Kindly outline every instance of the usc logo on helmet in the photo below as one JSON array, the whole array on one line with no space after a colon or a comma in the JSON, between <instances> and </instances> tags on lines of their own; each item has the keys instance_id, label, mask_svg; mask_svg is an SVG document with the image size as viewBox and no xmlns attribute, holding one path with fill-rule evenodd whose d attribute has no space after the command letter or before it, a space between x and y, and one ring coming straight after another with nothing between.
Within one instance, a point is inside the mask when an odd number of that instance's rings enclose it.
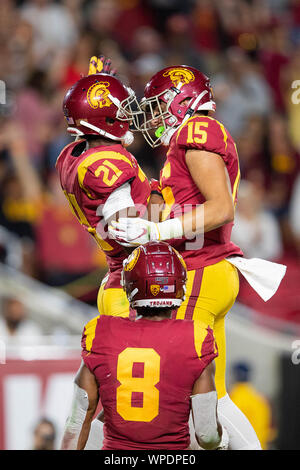
<instances>
[{"instance_id":1,"label":"usc logo on helmet","mask_svg":"<svg viewBox=\"0 0 300 470\"><path fill-rule=\"evenodd\" d=\"M139 247L133 251L130 255L124 262L124 270L127 271L132 271L132 270L135 266L139 258L140 254L140 249Z\"/></svg>"},{"instance_id":2,"label":"usc logo on helmet","mask_svg":"<svg viewBox=\"0 0 300 470\"><path fill-rule=\"evenodd\" d=\"M165 77L169 76L171 80L176 87L180 83L187 84L195 80L195 78L194 73L187 69L175 68L165 72L163 75Z\"/></svg>"},{"instance_id":3,"label":"usc logo on helmet","mask_svg":"<svg viewBox=\"0 0 300 470\"><path fill-rule=\"evenodd\" d=\"M108 97L109 93L110 93L108 87L111 84L108 82L98 82L96 83L95 83L88 89L87 94L87 99L90 106L94 109L100 108L107 107L111 106L112 102Z\"/></svg>"}]
</instances>

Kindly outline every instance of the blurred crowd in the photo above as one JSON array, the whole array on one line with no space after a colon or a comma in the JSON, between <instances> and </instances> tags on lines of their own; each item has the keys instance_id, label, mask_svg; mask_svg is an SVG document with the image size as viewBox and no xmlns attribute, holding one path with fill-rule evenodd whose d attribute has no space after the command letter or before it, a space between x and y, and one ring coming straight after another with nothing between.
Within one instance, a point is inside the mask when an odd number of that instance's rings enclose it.
<instances>
[{"instance_id":1,"label":"blurred crowd","mask_svg":"<svg viewBox=\"0 0 300 470\"><path fill-rule=\"evenodd\" d=\"M142 98L144 85L155 72L168 65L188 64L199 69L210 77L217 106L216 118L222 121L237 143L242 174L233 238L243 249L246 257L259 257L288 264L288 271L275 299L265 305L242 281L240 300L268 314L300 323L299 281L300 275L300 220L298 208L300 204L300 45L300 0L19 0L1 0L0 5L0 136L0 260L50 285L62 288L74 296L91 303L95 302L97 287L106 268L104 257L76 221L61 190L55 168L55 162L60 151L70 141L62 113L62 100L67 89L87 72L89 57L102 54L111 59L120 79L135 89L138 98ZM129 149L134 154L149 177L158 177L164 158L164 148L153 151L138 134Z\"/></svg>"}]
</instances>

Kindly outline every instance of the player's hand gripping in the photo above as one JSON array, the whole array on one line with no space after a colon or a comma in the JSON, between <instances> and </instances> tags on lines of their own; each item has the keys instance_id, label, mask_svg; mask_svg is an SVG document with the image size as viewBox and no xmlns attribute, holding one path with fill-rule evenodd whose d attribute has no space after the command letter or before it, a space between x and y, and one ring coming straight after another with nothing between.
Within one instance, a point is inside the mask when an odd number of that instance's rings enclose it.
<instances>
[{"instance_id":1,"label":"player's hand gripping","mask_svg":"<svg viewBox=\"0 0 300 470\"><path fill-rule=\"evenodd\" d=\"M108 74L112 76L116 75L116 69L112 69L111 66L111 60L107 58L105 58L102 54L98 57L94 56L90 59L88 75L90 75L100 73L104 73Z\"/></svg>"},{"instance_id":2,"label":"player's hand gripping","mask_svg":"<svg viewBox=\"0 0 300 470\"><path fill-rule=\"evenodd\" d=\"M181 221L177 218L164 221L165 222L156 223L139 218L120 218L119 221L112 221L108 229L110 236L124 246L137 246L151 241L166 240L177 238L181 238L183 235L183 229Z\"/></svg>"},{"instance_id":3,"label":"player's hand gripping","mask_svg":"<svg viewBox=\"0 0 300 470\"><path fill-rule=\"evenodd\" d=\"M136 246L147 243L152 240L160 240L159 236L159 232L157 226L154 222L150 222L139 218L120 218L119 221L111 221L111 225L108 227L108 231L111 237L119 243L124 246Z\"/></svg>"}]
</instances>

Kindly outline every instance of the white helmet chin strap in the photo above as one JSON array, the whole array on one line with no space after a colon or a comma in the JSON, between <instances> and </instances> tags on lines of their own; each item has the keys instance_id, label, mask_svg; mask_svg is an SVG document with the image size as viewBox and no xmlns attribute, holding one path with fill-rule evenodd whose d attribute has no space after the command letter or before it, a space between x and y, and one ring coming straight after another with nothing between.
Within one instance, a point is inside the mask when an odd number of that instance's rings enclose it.
<instances>
[{"instance_id":1,"label":"white helmet chin strap","mask_svg":"<svg viewBox=\"0 0 300 470\"><path fill-rule=\"evenodd\" d=\"M82 120L80 122L80 126L81 125L95 131L99 134L105 137L115 141L118 141L123 140L97 127L92 124Z\"/></svg>"},{"instance_id":2,"label":"white helmet chin strap","mask_svg":"<svg viewBox=\"0 0 300 470\"><path fill-rule=\"evenodd\" d=\"M133 143L134 139L134 135L131 131L127 131L124 136L120 137L117 137L97 127L92 124L82 120L81 119L80 124L81 125L95 131L96 132L100 135L106 138L116 141L121 142L126 146L128 146ZM85 134L81 131L77 129L72 127L68 127L68 131L77 137L81 137Z\"/></svg>"}]
</instances>

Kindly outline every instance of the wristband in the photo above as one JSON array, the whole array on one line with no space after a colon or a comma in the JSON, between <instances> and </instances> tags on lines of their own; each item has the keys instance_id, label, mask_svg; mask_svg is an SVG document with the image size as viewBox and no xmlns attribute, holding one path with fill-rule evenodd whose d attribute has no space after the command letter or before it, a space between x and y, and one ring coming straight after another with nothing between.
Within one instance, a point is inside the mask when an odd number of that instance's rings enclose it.
<instances>
[{"instance_id":1,"label":"wristband","mask_svg":"<svg viewBox=\"0 0 300 470\"><path fill-rule=\"evenodd\" d=\"M175 218L173 219L169 219L163 222L156 224L158 232L159 232L159 236L158 240L165 240L182 238L184 234L182 223L180 219L179 218Z\"/></svg>"}]
</instances>

